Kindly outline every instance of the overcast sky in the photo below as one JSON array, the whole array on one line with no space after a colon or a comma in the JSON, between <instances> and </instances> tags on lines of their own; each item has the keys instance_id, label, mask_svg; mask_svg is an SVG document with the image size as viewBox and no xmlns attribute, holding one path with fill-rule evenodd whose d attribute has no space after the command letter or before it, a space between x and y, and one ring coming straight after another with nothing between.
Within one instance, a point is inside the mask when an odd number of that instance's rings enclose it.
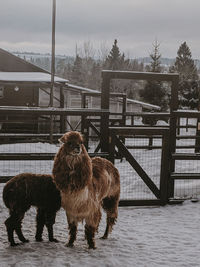
<instances>
[{"instance_id":1,"label":"overcast sky","mask_svg":"<svg viewBox=\"0 0 200 267\"><path fill-rule=\"evenodd\" d=\"M106 47L110 50L115 39L117 39L120 51L133 58L143 56L148 56L152 49L152 44L156 38L160 44L160 51L163 57L176 57L177 51L180 44L186 41L191 50L193 58L200 58L200 0L56 0L56 54L75 55L75 47L81 48L84 42L90 42L97 51L102 47ZM51 52L51 33L52 11L52 0L0 0L0 47L9 51L29 51L45 53Z\"/></svg>"}]
</instances>

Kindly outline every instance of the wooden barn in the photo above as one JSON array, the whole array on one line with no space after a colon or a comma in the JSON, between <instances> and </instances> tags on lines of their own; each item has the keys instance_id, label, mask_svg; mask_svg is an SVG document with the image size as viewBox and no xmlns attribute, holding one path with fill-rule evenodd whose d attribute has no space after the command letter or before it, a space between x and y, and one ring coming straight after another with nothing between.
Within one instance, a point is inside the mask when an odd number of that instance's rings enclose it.
<instances>
[{"instance_id":1,"label":"wooden barn","mask_svg":"<svg viewBox=\"0 0 200 267\"><path fill-rule=\"evenodd\" d=\"M46 71L4 50L0 48L0 106L28 106L32 107L37 106L49 106L50 95L51 75ZM55 98L59 94L60 88L68 82L67 80L57 77L55 77ZM59 107L58 103L55 104Z\"/></svg>"}]
</instances>

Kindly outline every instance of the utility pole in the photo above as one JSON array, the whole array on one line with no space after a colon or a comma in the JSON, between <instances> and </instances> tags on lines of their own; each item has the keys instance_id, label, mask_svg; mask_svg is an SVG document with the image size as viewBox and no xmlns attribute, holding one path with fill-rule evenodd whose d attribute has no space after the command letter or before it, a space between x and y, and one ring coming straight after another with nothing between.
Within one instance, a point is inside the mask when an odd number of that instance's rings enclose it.
<instances>
[{"instance_id":1,"label":"utility pole","mask_svg":"<svg viewBox=\"0 0 200 267\"><path fill-rule=\"evenodd\" d=\"M56 12L56 0L53 0L52 13L52 45L51 62L51 80L50 97L50 107L53 107L54 91L54 85L55 67L55 30ZM50 118L50 142L53 143L53 115L51 115Z\"/></svg>"},{"instance_id":2,"label":"utility pole","mask_svg":"<svg viewBox=\"0 0 200 267\"><path fill-rule=\"evenodd\" d=\"M51 62L51 83L50 100L50 107L53 107L53 101L54 85L55 68L55 30L56 14L56 0L53 0L52 15L52 45Z\"/></svg>"}]
</instances>

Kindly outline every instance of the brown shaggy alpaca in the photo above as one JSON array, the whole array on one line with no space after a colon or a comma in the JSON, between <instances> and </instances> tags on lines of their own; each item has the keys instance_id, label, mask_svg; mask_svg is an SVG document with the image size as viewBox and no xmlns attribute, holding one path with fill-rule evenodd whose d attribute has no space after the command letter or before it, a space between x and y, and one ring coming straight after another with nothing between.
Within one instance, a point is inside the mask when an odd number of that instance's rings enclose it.
<instances>
[{"instance_id":1,"label":"brown shaggy alpaca","mask_svg":"<svg viewBox=\"0 0 200 267\"><path fill-rule=\"evenodd\" d=\"M24 236L22 232L21 226L23 218L25 213L32 205L37 207L37 213L36 220L37 224L36 235L35 234L36 241L42 241L42 236L44 225L46 225L48 232L49 241L54 242L58 242L53 236L53 225L55 222L56 212L60 209L61 205L61 198L60 193L53 181L51 175L39 175L28 173L23 173L14 177L5 184L3 191L3 200L7 208L9 209L10 215L5 222L6 228L7 228L8 240L11 246L15 246L19 244L14 242L14 231L15 231L20 241L25 242L29 242Z\"/></svg>"},{"instance_id":2,"label":"brown shaggy alpaca","mask_svg":"<svg viewBox=\"0 0 200 267\"><path fill-rule=\"evenodd\" d=\"M106 239L116 221L118 214L118 206L120 190L120 179L118 171L111 162L105 159L98 157L91 159L88 154L83 144L83 139L80 133L72 131L64 134L60 140L63 143L55 157L53 171L53 178L58 188L61 192L62 205L66 212L69 229L69 237L68 246L72 248L76 238L78 222L85 220L85 236L88 242L89 248L95 248L95 243L94 239L101 217L101 208L103 207L107 214L107 226L103 238Z\"/></svg>"}]
</instances>

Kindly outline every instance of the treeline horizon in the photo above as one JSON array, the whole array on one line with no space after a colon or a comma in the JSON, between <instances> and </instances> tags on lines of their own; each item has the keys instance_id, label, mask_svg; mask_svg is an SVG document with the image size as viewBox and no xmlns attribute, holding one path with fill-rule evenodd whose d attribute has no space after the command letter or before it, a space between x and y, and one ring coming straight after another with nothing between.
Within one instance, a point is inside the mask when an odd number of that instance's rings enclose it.
<instances>
[{"instance_id":1,"label":"treeline horizon","mask_svg":"<svg viewBox=\"0 0 200 267\"><path fill-rule=\"evenodd\" d=\"M101 73L103 69L111 70L148 72L169 73L175 72L179 73L180 81L179 87L180 89L180 107L197 108L199 97L199 87L200 62L196 61L192 58L192 53L186 42L183 42L178 49L176 58L172 59L164 59L160 53L160 44L156 39L151 48L151 52L148 57L132 59L123 52L118 45L117 39L115 39L113 44L110 49L104 46L98 51L94 49L92 43L89 41L84 43L81 48L76 47L76 57L66 57L56 56L55 61L55 72L57 76L68 79L72 84L100 91L102 82ZM163 83L147 83L144 81L116 80L111 82L111 91L115 92L126 93L128 98L140 100L155 105L160 105L162 110L168 110L170 94L167 84ZM38 57L31 56L27 57L28 54L21 54L25 60L46 70L50 71L51 67L51 58L49 53L47 57L44 56ZM165 60L166 64L161 64Z\"/></svg>"}]
</instances>

